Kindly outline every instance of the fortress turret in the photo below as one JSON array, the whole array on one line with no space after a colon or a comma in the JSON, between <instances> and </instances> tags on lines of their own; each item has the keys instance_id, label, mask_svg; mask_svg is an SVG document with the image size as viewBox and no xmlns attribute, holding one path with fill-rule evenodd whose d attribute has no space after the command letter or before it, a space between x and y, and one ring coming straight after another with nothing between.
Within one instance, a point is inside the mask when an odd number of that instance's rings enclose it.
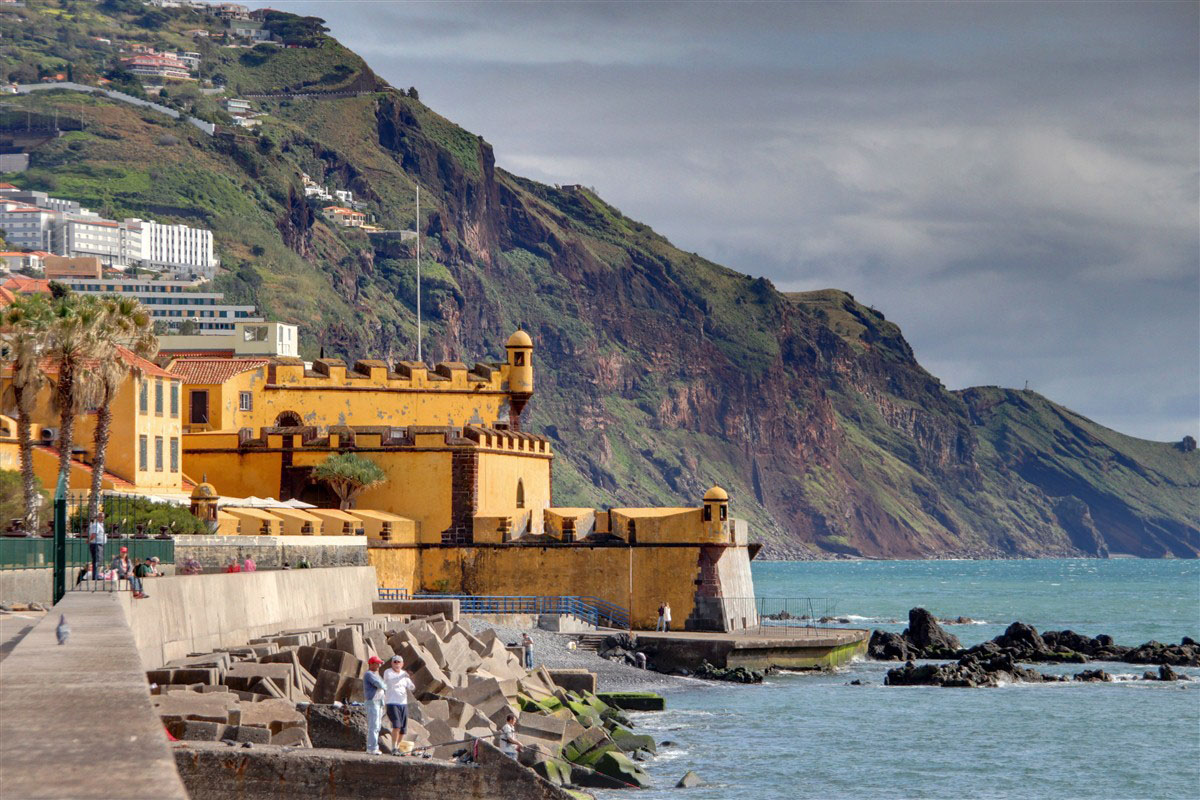
<instances>
[{"instance_id":1,"label":"fortress turret","mask_svg":"<svg viewBox=\"0 0 1200 800\"><path fill-rule=\"evenodd\" d=\"M729 495L723 488L715 485L706 492L703 498L703 523L708 533L716 539L722 534L728 517Z\"/></svg>"},{"instance_id":2,"label":"fortress turret","mask_svg":"<svg viewBox=\"0 0 1200 800\"><path fill-rule=\"evenodd\" d=\"M508 386L508 392L510 396L510 423L514 429L519 429L520 415L533 391L533 379L532 356L533 343L530 335L521 329L510 336L506 344L507 360L506 366Z\"/></svg>"}]
</instances>

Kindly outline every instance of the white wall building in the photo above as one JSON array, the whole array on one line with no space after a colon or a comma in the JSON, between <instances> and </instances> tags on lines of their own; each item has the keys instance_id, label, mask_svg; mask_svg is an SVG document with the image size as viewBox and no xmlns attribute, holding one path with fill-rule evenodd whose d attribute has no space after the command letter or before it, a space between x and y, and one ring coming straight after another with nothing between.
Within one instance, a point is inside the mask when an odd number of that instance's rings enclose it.
<instances>
[{"instance_id":1,"label":"white wall building","mask_svg":"<svg viewBox=\"0 0 1200 800\"><path fill-rule=\"evenodd\" d=\"M159 337L159 355L166 355L182 353L195 354L218 354L228 357L263 355L298 357L298 326L276 322L235 322L233 331L210 331L197 335L168 335Z\"/></svg>"},{"instance_id":2,"label":"white wall building","mask_svg":"<svg viewBox=\"0 0 1200 800\"><path fill-rule=\"evenodd\" d=\"M133 226L104 219L83 217L79 218L66 218L56 228L52 251L57 254L71 257L86 256L96 256L107 266L122 266L137 262L143 258L143 242L141 226Z\"/></svg>"},{"instance_id":3,"label":"white wall building","mask_svg":"<svg viewBox=\"0 0 1200 800\"><path fill-rule=\"evenodd\" d=\"M149 310L153 319L175 329L185 321L193 321L200 332L234 332L237 322L263 322L253 305L225 304L223 293L191 291L198 283L191 281L167 281L139 279L85 278L65 278L59 281L76 293L98 295L112 294L135 297Z\"/></svg>"},{"instance_id":4,"label":"white wall building","mask_svg":"<svg viewBox=\"0 0 1200 800\"><path fill-rule=\"evenodd\" d=\"M17 202L0 202L0 230L5 231L5 238L9 245L24 250L41 250L52 251L52 244L54 236L55 222L58 215L54 212Z\"/></svg>"},{"instance_id":5,"label":"white wall building","mask_svg":"<svg viewBox=\"0 0 1200 800\"><path fill-rule=\"evenodd\" d=\"M126 224L141 226L141 243L140 260L147 267L174 272L186 272L209 278L214 275L219 262L214 253L212 231L205 229L194 228L180 224L167 224L136 219L127 219Z\"/></svg>"}]
</instances>

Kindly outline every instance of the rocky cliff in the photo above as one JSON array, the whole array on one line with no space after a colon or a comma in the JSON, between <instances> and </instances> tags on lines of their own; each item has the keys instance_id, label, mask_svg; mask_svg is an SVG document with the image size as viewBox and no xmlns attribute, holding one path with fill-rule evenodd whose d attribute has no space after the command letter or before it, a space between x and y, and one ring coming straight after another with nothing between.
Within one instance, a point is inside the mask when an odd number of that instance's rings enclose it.
<instances>
[{"instance_id":1,"label":"rocky cliff","mask_svg":"<svg viewBox=\"0 0 1200 800\"><path fill-rule=\"evenodd\" d=\"M538 384L528 423L554 437L558 454L554 491L557 504L692 504L712 482L729 487L736 507L775 556L1135 555L1194 557L1200 553L1200 452L1120 436L1030 393L986 388L951 393L921 367L896 325L837 289L792 295L680 249L582 187L546 186L497 169L490 144L436 114L410 94L387 87L353 54L324 36L314 48L242 50L204 45L205 69L229 82L229 96L305 88L306 95L256 99L263 116L259 133L207 137L182 125L106 101L89 100L86 132L38 148L30 172L5 180L56 192L115 214L168 216L213 226L226 269L217 284L302 328L304 355L414 357L415 252L401 236L331 228L303 197L300 172L335 188L350 188L385 230L413 228L416 185L421 185L426 355L438 359L498 359L505 336L520 325L534 337ZM137 15L112 12L89 20L90 28L132 38L143 34ZM178 10L151 35L169 43L206 17ZM29 36L33 26L18 33L21 51L57 48L62 36ZM76 40L75 75L87 79L87 44ZM199 114L213 101L197 94L182 101ZM79 101L77 95L58 99L64 109Z\"/></svg>"}]
</instances>

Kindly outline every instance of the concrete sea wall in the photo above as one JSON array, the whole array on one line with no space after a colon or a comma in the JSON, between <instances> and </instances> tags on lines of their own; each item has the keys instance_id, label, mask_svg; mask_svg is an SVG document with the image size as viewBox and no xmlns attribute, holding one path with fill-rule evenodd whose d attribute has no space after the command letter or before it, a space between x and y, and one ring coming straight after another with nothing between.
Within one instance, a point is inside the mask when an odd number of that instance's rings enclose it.
<instances>
[{"instance_id":1,"label":"concrete sea wall","mask_svg":"<svg viewBox=\"0 0 1200 800\"><path fill-rule=\"evenodd\" d=\"M175 556L177 564L188 558L197 560L205 572L219 571L232 560L243 561L247 555L252 556L260 569L280 569L285 561L294 567L304 558L313 567L367 566L368 562L367 551L367 540L365 536L240 536L178 536L175 540Z\"/></svg>"},{"instance_id":2,"label":"concrete sea wall","mask_svg":"<svg viewBox=\"0 0 1200 800\"><path fill-rule=\"evenodd\" d=\"M319 569L260 571L248 573L198 575L153 579L146 585L150 598L135 601L127 592L118 596L125 605L138 652L147 669L157 668L168 661L195 653L244 644L251 638L288 630L322 625L333 620L371 615L377 593L375 569L366 566Z\"/></svg>"},{"instance_id":3,"label":"concrete sea wall","mask_svg":"<svg viewBox=\"0 0 1200 800\"><path fill-rule=\"evenodd\" d=\"M149 689L121 597L114 593L77 593L69 594L11 650L0 671L0 796L25 799L58 798L77 800L188 800L160 721L151 704ZM55 629L62 614L72 630L66 644L58 645Z\"/></svg>"}]
</instances>

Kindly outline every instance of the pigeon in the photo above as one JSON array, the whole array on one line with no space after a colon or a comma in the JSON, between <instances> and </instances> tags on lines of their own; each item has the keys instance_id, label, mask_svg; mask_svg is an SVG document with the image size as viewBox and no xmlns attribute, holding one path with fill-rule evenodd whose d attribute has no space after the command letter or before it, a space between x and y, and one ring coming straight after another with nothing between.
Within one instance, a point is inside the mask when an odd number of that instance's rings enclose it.
<instances>
[{"instance_id":1,"label":"pigeon","mask_svg":"<svg viewBox=\"0 0 1200 800\"><path fill-rule=\"evenodd\" d=\"M64 645L67 641L70 635L70 629L64 615L60 615L60 621L56 629L56 632L59 645Z\"/></svg>"}]
</instances>

